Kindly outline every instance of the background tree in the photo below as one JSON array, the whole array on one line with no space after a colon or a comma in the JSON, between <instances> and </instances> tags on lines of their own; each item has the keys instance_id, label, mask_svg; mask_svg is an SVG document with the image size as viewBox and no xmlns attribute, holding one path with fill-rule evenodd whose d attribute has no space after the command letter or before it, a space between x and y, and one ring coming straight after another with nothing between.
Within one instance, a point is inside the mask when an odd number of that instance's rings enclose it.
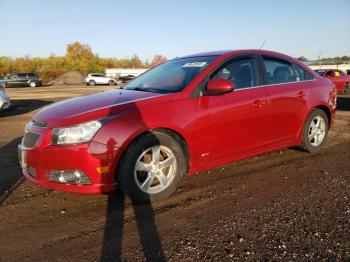
<instances>
[{"instance_id":1,"label":"background tree","mask_svg":"<svg viewBox=\"0 0 350 262\"><path fill-rule=\"evenodd\" d=\"M158 54L156 55L155 55L150 65L151 68L163 63L167 61L167 58L165 56Z\"/></svg>"},{"instance_id":2,"label":"background tree","mask_svg":"<svg viewBox=\"0 0 350 262\"><path fill-rule=\"evenodd\" d=\"M303 62L307 62L308 60L306 57L302 56L301 56L297 58L298 60Z\"/></svg>"},{"instance_id":3,"label":"background tree","mask_svg":"<svg viewBox=\"0 0 350 262\"><path fill-rule=\"evenodd\" d=\"M78 42L73 42L75 43L69 44L67 45L66 54L67 63L69 70L77 70L81 72L85 72L86 73L92 71L93 67L94 58L95 56L92 51L92 50L89 45L85 44L82 44Z\"/></svg>"}]
</instances>

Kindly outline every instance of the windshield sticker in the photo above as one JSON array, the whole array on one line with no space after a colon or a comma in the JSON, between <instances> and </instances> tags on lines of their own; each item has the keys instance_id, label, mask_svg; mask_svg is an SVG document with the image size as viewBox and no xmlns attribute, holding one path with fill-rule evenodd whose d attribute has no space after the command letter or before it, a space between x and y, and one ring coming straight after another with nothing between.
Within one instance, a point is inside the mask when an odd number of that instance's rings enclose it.
<instances>
[{"instance_id":1,"label":"windshield sticker","mask_svg":"<svg viewBox=\"0 0 350 262\"><path fill-rule=\"evenodd\" d=\"M190 62L192 63L187 63L181 67L202 67L206 65L208 63L206 62Z\"/></svg>"}]
</instances>

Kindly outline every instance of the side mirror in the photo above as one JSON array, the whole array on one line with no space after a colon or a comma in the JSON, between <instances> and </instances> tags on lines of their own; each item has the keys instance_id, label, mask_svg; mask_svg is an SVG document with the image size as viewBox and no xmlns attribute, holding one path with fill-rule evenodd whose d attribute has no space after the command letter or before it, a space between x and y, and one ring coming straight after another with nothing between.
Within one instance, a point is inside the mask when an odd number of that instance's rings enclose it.
<instances>
[{"instance_id":1,"label":"side mirror","mask_svg":"<svg viewBox=\"0 0 350 262\"><path fill-rule=\"evenodd\" d=\"M234 90L234 84L228 80L224 79L210 79L207 84L206 90L210 92L208 93L219 94L231 92Z\"/></svg>"}]
</instances>

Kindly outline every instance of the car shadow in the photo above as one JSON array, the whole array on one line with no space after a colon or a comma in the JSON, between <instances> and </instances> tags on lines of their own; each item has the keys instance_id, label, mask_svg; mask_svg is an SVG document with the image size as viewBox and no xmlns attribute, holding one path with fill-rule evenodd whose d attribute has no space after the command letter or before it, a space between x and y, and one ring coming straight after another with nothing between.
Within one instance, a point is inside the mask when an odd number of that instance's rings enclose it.
<instances>
[{"instance_id":1,"label":"car shadow","mask_svg":"<svg viewBox=\"0 0 350 262\"><path fill-rule=\"evenodd\" d=\"M0 117L5 117L19 115L25 114L47 105L53 103L53 101L40 100L36 99L29 99L25 100L19 99L21 100L11 100L11 106L6 110L2 112L0 112Z\"/></svg>"},{"instance_id":2,"label":"car shadow","mask_svg":"<svg viewBox=\"0 0 350 262\"><path fill-rule=\"evenodd\" d=\"M9 143L5 145L0 148L0 168L1 172L0 179L0 206L4 202L9 195L24 181L19 163L18 164L17 147L20 142L21 138L19 137L14 139Z\"/></svg>"},{"instance_id":3,"label":"car shadow","mask_svg":"<svg viewBox=\"0 0 350 262\"><path fill-rule=\"evenodd\" d=\"M337 99L337 110L342 111L350 111L350 96L338 96Z\"/></svg>"},{"instance_id":4,"label":"car shadow","mask_svg":"<svg viewBox=\"0 0 350 262\"><path fill-rule=\"evenodd\" d=\"M119 261L124 260L122 251L123 241L123 229L125 222L125 217L124 213L125 209L125 197L118 185L116 185L116 193L109 195L107 202L106 219L100 257L100 261ZM149 200L146 204L141 204L131 201L137 227L139 237L145 261L166 261L162 246L160 237L157 228L155 220L155 213ZM144 122L141 114L136 104L133 103L128 105L127 111L132 112L129 116L138 126L140 130L149 130L149 129ZM110 145L106 152L109 156L113 156L113 153L109 154L108 153L112 151L111 146L119 147L116 143L109 143ZM110 116L115 116L118 110L114 111L112 108L109 113ZM130 176L133 177L134 167L130 166ZM118 180L118 174L116 171L115 178L116 183Z\"/></svg>"}]
</instances>

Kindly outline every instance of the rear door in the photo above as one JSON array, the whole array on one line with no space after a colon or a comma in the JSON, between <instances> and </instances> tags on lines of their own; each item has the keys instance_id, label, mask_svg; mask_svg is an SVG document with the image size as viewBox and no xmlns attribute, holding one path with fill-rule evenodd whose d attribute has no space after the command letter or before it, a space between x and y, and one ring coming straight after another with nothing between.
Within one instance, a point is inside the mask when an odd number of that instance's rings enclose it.
<instances>
[{"instance_id":1,"label":"rear door","mask_svg":"<svg viewBox=\"0 0 350 262\"><path fill-rule=\"evenodd\" d=\"M224 64L209 77L212 78L223 78L232 82L235 86L234 92L217 95L205 95L198 98L198 107L199 113L203 117L199 117L197 122L199 141L198 145L202 150L202 156L203 160L213 161L227 157L241 156L249 152L256 150L266 143L267 100L267 96L266 89L258 87L262 84L260 70L254 54L236 57Z\"/></svg>"},{"instance_id":2,"label":"rear door","mask_svg":"<svg viewBox=\"0 0 350 262\"><path fill-rule=\"evenodd\" d=\"M265 83L269 98L268 105L267 138L270 145L287 145L295 139L307 113L307 103L310 93L309 85L305 76L306 72L301 67L294 65L288 61L280 57L263 55L261 58L265 79ZM305 75L301 75L303 71ZM300 72L298 74L298 68Z\"/></svg>"},{"instance_id":3,"label":"rear door","mask_svg":"<svg viewBox=\"0 0 350 262\"><path fill-rule=\"evenodd\" d=\"M19 73L21 74L17 74L18 78L18 85L21 86L27 86L30 80L29 75L25 73Z\"/></svg>"}]
</instances>

